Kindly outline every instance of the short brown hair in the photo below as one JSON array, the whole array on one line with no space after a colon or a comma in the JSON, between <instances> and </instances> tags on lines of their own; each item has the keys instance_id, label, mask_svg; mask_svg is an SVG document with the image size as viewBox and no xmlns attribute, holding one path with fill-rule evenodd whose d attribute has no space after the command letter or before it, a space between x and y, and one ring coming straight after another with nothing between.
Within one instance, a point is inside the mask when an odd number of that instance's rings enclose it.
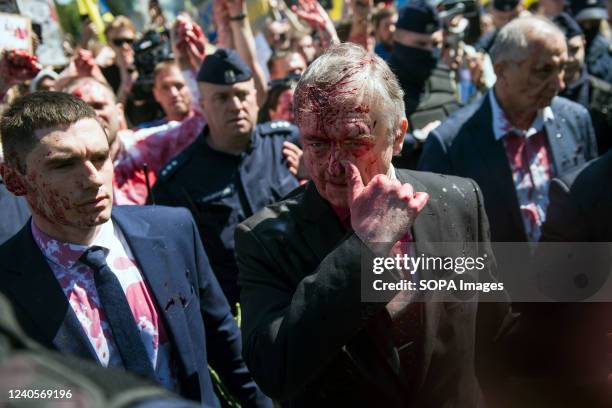
<instances>
[{"instance_id":1,"label":"short brown hair","mask_svg":"<svg viewBox=\"0 0 612 408\"><path fill-rule=\"evenodd\" d=\"M172 68L176 68L182 75L182 72L179 66L175 60L165 60L156 64L153 71L153 79L154 83L157 77L160 72L168 70Z\"/></svg>"},{"instance_id":2,"label":"short brown hair","mask_svg":"<svg viewBox=\"0 0 612 408\"><path fill-rule=\"evenodd\" d=\"M104 33L107 39L108 39L110 32L124 28L127 28L135 34L137 33L136 28L130 19L122 15L120 15L115 17L111 23L106 26Z\"/></svg>"},{"instance_id":3,"label":"short brown hair","mask_svg":"<svg viewBox=\"0 0 612 408\"><path fill-rule=\"evenodd\" d=\"M37 142L35 135L37 130L61 126L68 126L86 118L97 119L95 111L81 99L63 92L40 91L17 98L4 112L0 120L0 133L5 161L8 166L17 170L23 174L26 174L25 157L33 149Z\"/></svg>"}]
</instances>

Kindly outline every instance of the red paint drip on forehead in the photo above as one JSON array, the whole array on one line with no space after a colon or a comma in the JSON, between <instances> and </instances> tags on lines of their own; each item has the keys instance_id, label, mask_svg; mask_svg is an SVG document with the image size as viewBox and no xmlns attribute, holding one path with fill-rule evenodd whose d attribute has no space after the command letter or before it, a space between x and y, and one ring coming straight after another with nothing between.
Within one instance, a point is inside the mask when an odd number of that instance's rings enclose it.
<instances>
[{"instance_id":1,"label":"red paint drip on forehead","mask_svg":"<svg viewBox=\"0 0 612 408\"><path fill-rule=\"evenodd\" d=\"M351 67L346 67L341 70L342 75L338 81L327 83L320 83L313 85L307 85L296 99L296 105L298 109L306 105L309 111L316 116L316 121L315 126L319 134L325 134L325 128L333 125L339 118L351 111L366 114L370 112L369 106L365 105L360 105L355 108L342 106L341 100L345 98L350 100L350 95L357 95L361 88L361 84L357 83L353 78L357 73L361 71L362 67L374 61L371 57L366 57L359 62L357 66Z\"/></svg>"}]
</instances>

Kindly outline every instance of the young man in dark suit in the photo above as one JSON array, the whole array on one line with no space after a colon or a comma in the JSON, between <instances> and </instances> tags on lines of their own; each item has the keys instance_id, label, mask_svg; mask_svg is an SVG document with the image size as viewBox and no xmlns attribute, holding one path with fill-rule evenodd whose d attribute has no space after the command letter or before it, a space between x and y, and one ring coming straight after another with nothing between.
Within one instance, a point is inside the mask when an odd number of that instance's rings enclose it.
<instances>
[{"instance_id":1,"label":"young man in dark suit","mask_svg":"<svg viewBox=\"0 0 612 408\"><path fill-rule=\"evenodd\" d=\"M303 75L295 92L296 123L300 128L305 162L312 181L279 203L270 205L239 225L236 235L246 363L264 392L295 407L404 407L479 406L483 402L474 369L477 302L451 303L442 292L432 293L426 302L401 301L389 292L378 302L361 301L362 280L372 275L365 267L362 274L361 256L387 256L391 253L436 253L435 242L459 242L489 255L488 225L479 189L471 180L393 169L391 157L400 152L407 125L401 87L384 61L352 43L333 46L311 65ZM490 341L501 326L493 318L487 326ZM506 311L506 305L499 303L501 312Z\"/></svg>"},{"instance_id":2,"label":"young man in dark suit","mask_svg":"<svg viewBox=\"0 0 612 408\"><path fill-rule=\"evenodd\" d=\"M565 37L553 23L540 17L524 17L514 20L501 29L491 50L497 81L493 89L482 99L457 112L431 133L425 145L418 169L470 178L476 181L482 190L487 214L491 224L491 237L493 242L537 242L541 236L540 228L545 219L548 202L548 187L552 178L566 174L597 155L597 146L589 114L585 108L566 99L554 96L564 87L563 77L567 54Z\"/></svg>"},{"instance_id":3,"label":"young man in dark suit","mask_svg":"<svg viewBox=\"0 0 612 408\"><path fill-rule=\"evenodd\" d=\"M120 367L151 380L207 407L220 407L208 370L208 362L217 371L232 394L245 406L271 406L271 402L257 389L240 356L241 349L240 334L227 303L211 270L194 223L187 210L158 207L112 207L112 183L113 169L107 136L93 109L80 99L68 94L56 92L39 92L17 99L3 114L0 129L6 162L1 168L4 181L11 192L25 197L33 217L21 231L0 247L0 290L14 305L17 318L26 333L43 345L61 352L92 360L104 366Z\"/></svg>"}]
</instances>

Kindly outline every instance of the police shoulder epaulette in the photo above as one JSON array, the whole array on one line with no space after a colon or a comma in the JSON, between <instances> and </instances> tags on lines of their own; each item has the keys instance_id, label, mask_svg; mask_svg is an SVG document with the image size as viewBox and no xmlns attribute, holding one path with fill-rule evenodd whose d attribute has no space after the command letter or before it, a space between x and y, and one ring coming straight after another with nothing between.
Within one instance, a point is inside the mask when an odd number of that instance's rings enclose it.
<instances>
[{"instance_id":1,"label":"police shoulder epaulette","mask_svg":"<svg viewBox=\"0 0 612 408\"><path fill-rule=\"evenodd\" d=\"M178 155L171 159L161 170L159 174L159 179L167 179L172 176L175 172L185 164L191 156L194 149L193 148L194 146L192 145Z\"/></svg>"},{"instance_id":2,"label":"police shoulder epaulette","mask_svg":"<svg viewBox=\"0 0 612 408\"><path fill-rule=\"evenodd\" d=\"M272 121L263 123L259 125L259 130L261 135L270 135L280 133L292 133L295 129L295 125L294 125L287 121L277 120L279 121Z\"/></svg>"}]
</instances>

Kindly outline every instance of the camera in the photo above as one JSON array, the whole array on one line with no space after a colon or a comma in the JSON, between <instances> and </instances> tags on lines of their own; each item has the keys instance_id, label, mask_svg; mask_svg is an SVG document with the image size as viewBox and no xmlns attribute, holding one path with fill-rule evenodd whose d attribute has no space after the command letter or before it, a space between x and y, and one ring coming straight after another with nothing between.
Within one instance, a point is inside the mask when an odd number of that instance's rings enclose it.
<instances>
[{"instance_id":1,"label":"camera","mask_svg":"<svg viewBox=\"0 0 612 408\"><path fill-rule=\"evenodd\" d=\"M168 29L161 31L150 30L144 33L143 37L133 45L135 65L138 72L138 77L132 89L135 100L142 100L151 98L154 79L153 74L156 65L160 62L173 59L173 55L170 38L170 33Z\"/></svg>"},{"instance_id":2,"label":"camera","mask_svg":"<svg viewBox=\"0 0 612 408\"><path fill-rule=\"evenodd\" d=\"M445 32L445 42L447 46L455 48L460 42L473 43L480 37L480 24L479 20L480 16L477 0L443 0L440 4L441 11L439 13L439 17ZM451 22L458 16L464 16L458 24L451 25Z\"/></svg>"}]
</instances>

